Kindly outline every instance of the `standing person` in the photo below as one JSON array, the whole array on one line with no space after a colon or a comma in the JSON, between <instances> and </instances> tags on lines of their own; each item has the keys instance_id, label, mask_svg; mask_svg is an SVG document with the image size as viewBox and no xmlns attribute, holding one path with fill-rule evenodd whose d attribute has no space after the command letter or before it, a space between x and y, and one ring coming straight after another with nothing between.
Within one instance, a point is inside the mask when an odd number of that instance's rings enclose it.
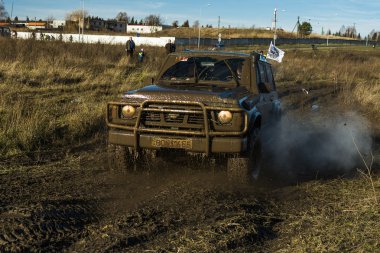
<instances>
[{"instance_id":1,"label":"standing person","mask_svg":"<svg viewBox=\"0 0 380 253\"><path fill-rule=\"evenodd\" d=\"M166 53L168 54L172 53L176 51L176 47L175 43L172 43L170 39L169 39L167 44L165 45Z\"/></svg>"},{"instance_id":2,"label":"standing person","mask_svg":"<svg viewBox=\"0 0 380 253\"><path fill-rule=\"evenodd\" d=\"M144 49L142 48L138 54L138 62L141 63L143 62L145 55Z\"/></svg>"},{"instance_id":3,"label":"standing person","mask_svg":"<svg viewBox=\"0 0 380 253\"><path fill-rule=\"evenodd\" d=\"M126 43L126 47L127 55L131 57L133 57L133 54L135 50L135 43L132 38L131 36L128 41Z\"/></svg>"},{"instance_id":4,"label":"standing person","mask_svg":"<svg viewBox=\"0 0 380 253\"><path fill-rule=\"evenodd\" d=\"M266 58L263 51L261 49L260 54L260 60L265 61L266 61Z\"/></svg>"}]
</instances>

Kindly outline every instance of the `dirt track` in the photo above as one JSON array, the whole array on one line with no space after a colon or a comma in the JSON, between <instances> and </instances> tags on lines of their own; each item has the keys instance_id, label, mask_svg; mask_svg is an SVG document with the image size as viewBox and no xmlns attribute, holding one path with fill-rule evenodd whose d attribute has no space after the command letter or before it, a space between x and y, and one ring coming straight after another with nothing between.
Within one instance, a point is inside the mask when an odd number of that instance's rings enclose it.
<instances>
[{"instance_id":1,"label":"dirt track","mask_svg":"<svg viewBox=\"0 0 380 253\"><path fill-rule=\"evenodd\" d=\"M271 196L271 191L279 185L265 182L254 185L234 185L229 182L223 171L212 172L207 169L173 165L140 174L128 175L108 172L103 146L92 149L68 155L60 161L30 166L14 166L4 165L0 173L0 245L0 251L26 251L127 252L212 252L229 251L240 252L265 251L261 244L275 237L274 226L281 221L281 215L274 212L276 204ZM334 97L336 90L324 87L317 87L310 97L305 98L299 88L281 92L289 114L309 109L312 103L324 101L324 97Z\"/></svg>"}]
</instances>

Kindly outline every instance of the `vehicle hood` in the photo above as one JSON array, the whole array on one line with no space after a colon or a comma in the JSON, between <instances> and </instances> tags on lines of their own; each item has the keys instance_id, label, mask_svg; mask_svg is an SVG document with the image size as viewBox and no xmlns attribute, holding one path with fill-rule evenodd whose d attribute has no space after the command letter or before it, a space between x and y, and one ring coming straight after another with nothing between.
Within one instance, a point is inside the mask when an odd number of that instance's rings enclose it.
<instances>
[{"instance_id":1,"label":"vehicle hood","mask_svg":"<svg viewBox=\"0 0 380 253\"><path fill-rule=\"evenodd\" d=\"M210 88L189 87L179 86L150 85L143 88L137 90L129 91L123 95L123 99L138 101L153 100L176 101L186 101L201 102L207 105L214 103L220 103L237 104L239 99L247 95L248 91L244 88L238 87L232 89Z\"/></svg>"}]
</instances>

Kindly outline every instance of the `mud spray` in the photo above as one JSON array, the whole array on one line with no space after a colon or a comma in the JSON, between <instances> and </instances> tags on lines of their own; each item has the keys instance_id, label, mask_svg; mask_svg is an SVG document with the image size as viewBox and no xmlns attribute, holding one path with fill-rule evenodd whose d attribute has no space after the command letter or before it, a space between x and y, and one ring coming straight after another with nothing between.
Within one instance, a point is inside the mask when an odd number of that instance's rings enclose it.
<instances>
[{"instance_id":1,"label":"mud spray","mask_svg":"<svg viewBox=\"0 0 380 253\"><path fill-rule=\"evenodd\" d=\"M371 152L372 142L370 126L366 119L352 112L342 114L313 117L313 114L308 118L296 119L288 117L283 117L280 123L263 132L263 140L270 140L264 143L264 151L267 167L266 176L297 181L353 175L357 170L365 167L360 155L361 153L367 161Z\"/></svg>"}]
</instances>

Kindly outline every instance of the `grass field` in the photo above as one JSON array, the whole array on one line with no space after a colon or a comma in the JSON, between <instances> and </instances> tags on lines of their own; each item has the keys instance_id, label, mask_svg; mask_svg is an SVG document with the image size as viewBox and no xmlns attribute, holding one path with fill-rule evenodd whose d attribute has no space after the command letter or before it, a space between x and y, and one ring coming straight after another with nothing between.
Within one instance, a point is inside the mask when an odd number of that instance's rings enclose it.
<instances>
[{"instance_id":1,"label":"grass field","mask_svg":"<svg viewBox=\"0 0 380 253\"><path fill-rule=\"evenodd\" d=\"M103 143L106 137L105 112L106 102L117 98L123 91L139 87L149 82L151 77L157 73L165 54L162 48L144 48L147 53L146 61L141 64L125 56L123 46L107 45L89 45L27 40L28 41L0 39L0 164L16 163L20 160L30 162L37 160L45 153L65 152L84 143ZM270 202L265 209L265 217L258 217L238 205L232 211L243 220L276 220L273 230L276 236L267 240L261 250L265 252L378 252L380 245L378 225L380 221L379 205L380 179L372 173L371 164L367 164L369 171L363 165L363 172L358 177L351 179L318 180L278 189L267 193L266 202ZM274 63L275 76L279 90L299 90L330 86L337 90L338 98L330 103L355 108L376 127L380 120L380 50L361 47L341 48L297 49L286 48L286 54L283 64ZM206 251L215 247L215 239L231 240L224 235L220 238L221 231L229 231L245 242L251 238L246 233L259 235L260 231L247 227L239 227L234 220L230 221L225 217L226 223L202 225L203 231L185 229L183 237L178 241L170 241L179 244L185 249ZM75 157L67 167L80 167L80 160ZM195 198L197 203L190 204L189 210L196 207L199 201L204 201L203 205L209 207L209 202ZM239 48L246 52L258 48ZM240 202L249 202L250 194ZM220 198L214 201L223 209L220 203ZM210 235L208 242L202 235ZM233 202L236 195L229 195ZM3 190L9 186L1 185ZM44 168L37 166L38 171ZM78 185L84 186L79 180ZM87 180L93 180L90 175ZM177 212L174 207L171 212Z\"/></svg>"},{"instance_id":2,"label":"grass field","mask_svg":"<svg viewBox=\"0 0 380 253\"><path fill-rule=\"evenodd\" d=\"M141 86L156 74L165 55L163 48L144 48L147 53L146 61L141 65L125 56L123 46L95 44L97 45L67 44L56 42L44 42L1 39L0 43L2 49L0 55L0 112L2 123L0 129L0 154L6 157L34 152L54 147L64 147L94 138L104 133L105 129L104 115L106 102L117 97L123 91ZM288 49L284 63L274 65L278 86L293 86L303 88L313 85L325 84L339 86L343 95L340 103L356 103L364 108L376 118L379 114L380 106L379 92L380 68L379 51L371 48L338 48L340 49L296 50ZM244 48L248 51L256 48Z\"/></svg>"}]
</instances>

